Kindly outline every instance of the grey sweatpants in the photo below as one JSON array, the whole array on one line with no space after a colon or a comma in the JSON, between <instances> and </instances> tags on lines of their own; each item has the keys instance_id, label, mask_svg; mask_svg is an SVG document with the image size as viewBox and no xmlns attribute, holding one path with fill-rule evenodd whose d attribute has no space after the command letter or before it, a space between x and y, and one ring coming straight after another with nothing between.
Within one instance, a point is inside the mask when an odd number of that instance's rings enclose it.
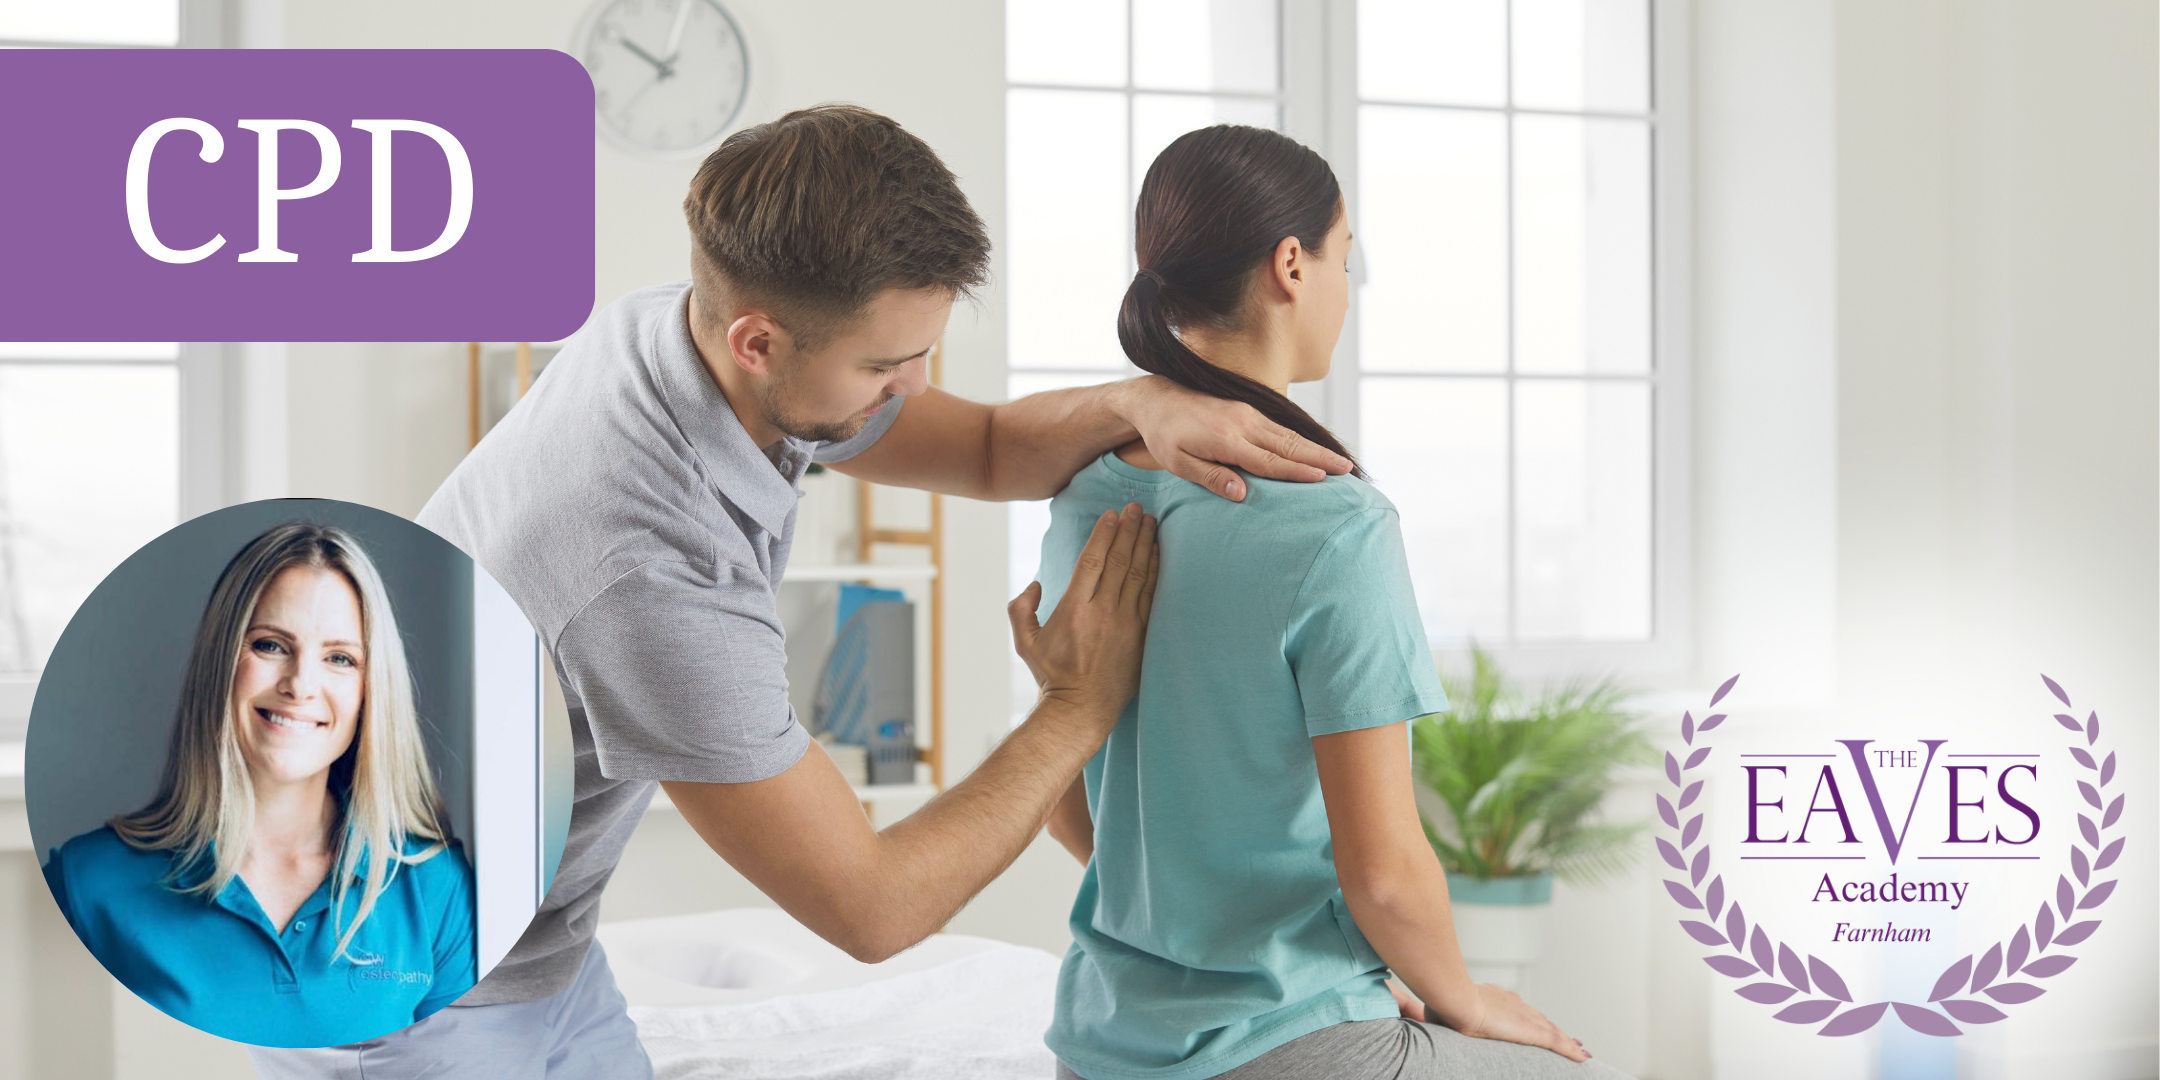
<instances>
[{"instance_id":1,"label":"grey sweatpants","mask_svg":"<svg viewBox=\"0 0 2160 1080\"><path fill-rule=\"evenodd\" d=\"M1627 1075L1595 1059L1578 1064L1550 1051L1514 1043L1469 1037L1443 1026L1396 1018L1336 1024L1297 1038L1217 1077L1213 1080L1629 1080ZM1057 1080L1084 1080L1060 1061Z\"/></svg>"}]
</instances>

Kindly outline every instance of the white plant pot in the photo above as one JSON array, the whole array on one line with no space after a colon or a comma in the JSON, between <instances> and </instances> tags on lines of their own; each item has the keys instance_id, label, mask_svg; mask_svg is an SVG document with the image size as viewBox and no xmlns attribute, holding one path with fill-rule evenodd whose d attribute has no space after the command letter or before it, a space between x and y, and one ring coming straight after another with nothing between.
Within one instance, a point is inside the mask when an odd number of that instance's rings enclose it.
<instances>
[{"instance_id":1,"label":"white plant pot","mask_svg":"<svg viewBox=\"0 0 2160 1080\"><path fill-rule=\"evenodd\" d=\"M1510 990L1519 990L1526 968L1544 955L1546 917L1550 907L1550 874L1531 879L1507 879L1485 882L1449 874L1451 912L1458 942L1472 981L1493 983Z\"/></svg>"}]
</instances>

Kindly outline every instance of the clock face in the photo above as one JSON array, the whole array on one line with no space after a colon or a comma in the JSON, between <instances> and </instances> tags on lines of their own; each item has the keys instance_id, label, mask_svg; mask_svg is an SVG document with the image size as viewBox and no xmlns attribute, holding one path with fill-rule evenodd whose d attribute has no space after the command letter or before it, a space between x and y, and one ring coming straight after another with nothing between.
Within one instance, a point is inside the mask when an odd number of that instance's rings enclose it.
<instances>
[{"instance_id":1,"label":"clock face","mask_svg":"<svg viewBox=\"0 0 2160 1080\"><path fill-rule=\"evenodd\" d=\"M598 130L614 144L634 152L673 156L693 153L716 142L728 130L742 107L749 79L747 48L735 22L716 0L601 0L580 29L573 47L594 81Z\"/></svg>"}]
</instances>

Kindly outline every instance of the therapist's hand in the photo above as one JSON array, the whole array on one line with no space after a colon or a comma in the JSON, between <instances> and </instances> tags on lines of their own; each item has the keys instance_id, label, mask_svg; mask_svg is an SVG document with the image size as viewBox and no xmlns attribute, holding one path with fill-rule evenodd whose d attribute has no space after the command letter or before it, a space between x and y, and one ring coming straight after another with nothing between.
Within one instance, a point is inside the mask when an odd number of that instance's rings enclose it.
<instances>
[{"instance_id":1,"label":"therapist's hand","mask_svg":"<svg viewBox=\"0 0 2160 1080\"><path fill-rule=\"evenodd\" d=\"M1315 482L1350 471L1351 461L1265 418L1252 406L1199 393L1163 377L1152 375L1130 380L1118 413L1137 431L1150 453L1170 472L1232 501L1243 501L1247 488L1238 470L1274 480Z\"/></svg>"},{"instance_id":2,"label":"therapist's hand","mask_svg":"<svg viewBox=\"0 0 2160 1080\"><path fill-rule=\"evenodd\" d=\"M1047 623L1038 623L1036 613L1043 589L1035 581L1007 607L1016 650L1037 681L1043 698L1068 702L1109 727L1137 689L1144 636L1159 573L1159 545L1156 541L1157 521L1132 502L1120 512L1106 512L1100 517L1078 559L1069 585Z\"/></svg>"}]
</instances>

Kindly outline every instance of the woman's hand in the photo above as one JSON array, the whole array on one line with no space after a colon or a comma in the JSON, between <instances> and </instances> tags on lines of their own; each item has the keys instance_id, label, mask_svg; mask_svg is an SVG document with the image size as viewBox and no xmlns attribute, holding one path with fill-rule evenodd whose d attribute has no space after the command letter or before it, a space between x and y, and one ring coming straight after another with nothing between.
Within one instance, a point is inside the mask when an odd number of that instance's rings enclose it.
<instances>
[{"instance_id":1,"label":"woman's hand","mask_svg":"<svg viewBox=\"0 0 2160 1080\"><path fill-rule=\"evenodd\" d=\"M1425 1005L1398 982L1391 979L1384 982L1397 1004L1402 1018L1424 1022L1429 1020Z\"/></svg>"},{"instance_id":2,"label":"woman's hand","mask_svg":"<svg viewBox=\"0 0 2160 1080\"><path fill-rule=\"evenodd\" d=\"M1035 678L1043 696L1070 702L1112 724L1137 689L1145 632L1160 569L1156 518L1143 513L1138 503L1128 503L1122 513L1106 512L1099 518L1076 563L1071 581L1047 623L1038 623L1036 615L1042 584L1033 581L1008 607L1015 648Z\"/></svg>"},{"instance_id":3,"label":"woman's hand","mask_svg":"<svg viewBox=\"0 0 2160 1080\"><path fill-rule=\"evenodd\" d=\"M1118 411L1134 427L1152 455L1170 472L1235 502L1244 500L1245 486L1238 469L1269 479L1314 482L1350 471L1350 461L1269 420L1248 404L1220 399L1188 389L1164 377L1152 375L1130 381L1131 392Z\"/></svg>"},{"instance_id":4,"label":"woman's hand","mask_svg":"<svg viewBox=\"0 0 2160 1080\"><path fill-rule=\"evenodd\" d=\"M1591 1056L1579 1041L1565 1034L1559 1027L1513 992L1493 984L1472 984L1472 991L1443 1016L1437 1008L1426 1007L1433 1022L1441 1023L1468 1036L1506 1041L1544 1048L1577 1062L1585 1061Z\"/></svg>"}]
</instances>

